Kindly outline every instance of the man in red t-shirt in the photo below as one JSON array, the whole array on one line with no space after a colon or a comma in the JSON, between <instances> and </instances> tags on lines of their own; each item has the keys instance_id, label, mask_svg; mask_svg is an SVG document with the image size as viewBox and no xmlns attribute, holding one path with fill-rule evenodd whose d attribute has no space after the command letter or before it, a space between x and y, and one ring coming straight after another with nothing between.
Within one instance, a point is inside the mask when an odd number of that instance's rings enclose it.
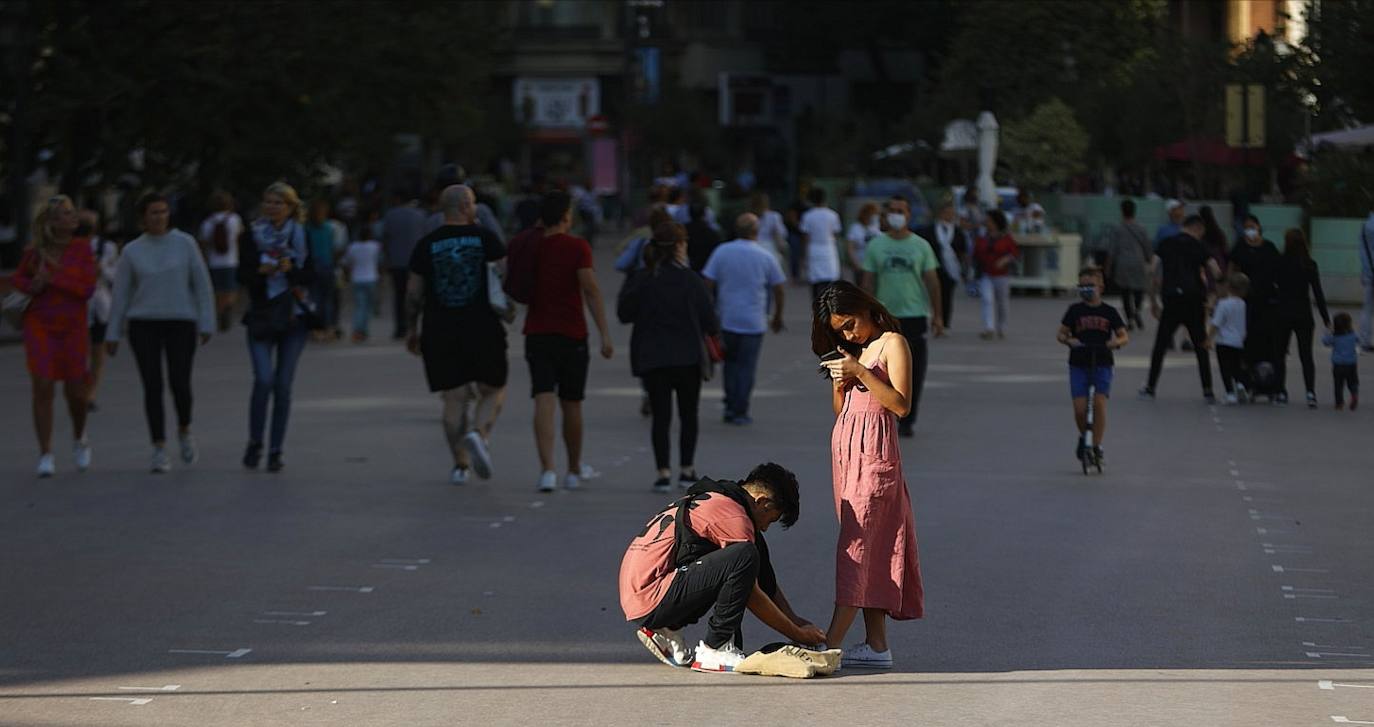
<instances>
[{"instance_id":1,"label":"man in red t-shirt","mask_svg":"<svg viewBox=\"0 0 1374 727\"><path fill-rule=\"evenodd\" d=\"M609 360L614 353L601 294L594 273L591 247L587 240L567 234L573 223L572 200L566 192L551 192L541 200L540 216L544 235L528 244L538 245L533 291L524 327L526 360L530 371L532 394L535 401L535 435L542 472L537 488L545 493L556 489L554 442L556 405L563 411L563 436L568 459L568 472L564 479L564 488L578 489L583 468L581 458L583 433L582 408L589 363L588 330L582 309L585 304L599 331L601 356Z\"/></svg>"},{"instance_id":2,"label":"man in red t-shirt","mask_svg":"<svg viewBox=\"0 0 1374 727\"><path fill-rule=\"evenodd\" d=\"M778 464L768 463L755 468L740 483L702 480L686 492L686 497L655 514L628 546L619 572L619 596L627 620L638 624L637 636L656 658L671 666L689 666L698 671L729 672L744 659L739 634L746 607L768 626L798 643L813 645L824 642L825 632L795 614L775 579L762 535L775 520L790 528L799 516L799 494L795 475ZM687 647L678 631L709 613L707 632L693 651ZM679 517L686 517L690 532L678 533Z\"/></svg>"}]
</instances>

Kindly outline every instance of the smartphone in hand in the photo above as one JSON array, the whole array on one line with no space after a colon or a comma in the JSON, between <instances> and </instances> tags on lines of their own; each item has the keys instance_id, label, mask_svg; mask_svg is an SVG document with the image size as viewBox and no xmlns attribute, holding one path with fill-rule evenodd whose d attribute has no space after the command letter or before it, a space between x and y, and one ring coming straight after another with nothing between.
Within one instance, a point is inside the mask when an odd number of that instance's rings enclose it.
<instances>
[{"instance_id":1,"label":"smartphone in hand","mask_svg":"<svg viewBox=\"0 0 1374 727\"><path fill-rule=\"evenodd\" d=\"M831 351L820 357L820 363L823 365L818 366L818 371L823 378L829 379L831 376L830 371L822 364L832 361L839 360L844 358L844 354L838 351Z\"/></svg>"}]
</instances>

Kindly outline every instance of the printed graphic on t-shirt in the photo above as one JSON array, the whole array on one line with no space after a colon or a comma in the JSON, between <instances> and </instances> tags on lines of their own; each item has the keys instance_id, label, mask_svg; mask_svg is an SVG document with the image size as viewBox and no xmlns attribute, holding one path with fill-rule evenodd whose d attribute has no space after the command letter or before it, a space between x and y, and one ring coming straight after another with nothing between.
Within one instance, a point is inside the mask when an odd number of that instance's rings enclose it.
<instances>
[{"instance_id":1,"label":"printed graphic on t-shirt","mask_svg":"<svg viewBox=\"0 0 1374 727\"><path fill-rule=\"evenodd\" d=\"M882 272L913 272L915 269L915 260L910 256L904 255L898 252L889 252L883 257L882 264Z\"/></svg>"},{"instance_id":2,"label":"printed graphic on t-shirt","mask_svg":"<svg viewBox=\"0 0 1374 727\"><path fill-rule=\"evenodd\" d=\"M475 235L437 240L431 243L430 250L433 269L433 287L436 298L444 307L461 308L473 304L482 293L485 279L484 250L481 237Z\"/></svg>"}]
</instances>

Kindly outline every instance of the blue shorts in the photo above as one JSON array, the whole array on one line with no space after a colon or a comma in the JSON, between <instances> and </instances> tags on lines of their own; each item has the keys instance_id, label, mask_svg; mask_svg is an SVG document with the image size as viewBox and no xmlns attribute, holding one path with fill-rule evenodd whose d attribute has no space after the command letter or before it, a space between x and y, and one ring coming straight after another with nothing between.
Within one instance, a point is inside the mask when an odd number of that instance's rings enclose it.
<instances>
[{"instance_id":1,"label":"blue shorts","mask_svg":"<svg viewBox=\"0 0 1374 727\"><path fill-rule=\"evenodd\" d=\"M1113 378L1113 367L1107 366L1099 366L1094 369L1086 367L1070 366L1070 389L1072 398L1087 398L1090 382L1096 386L1096 394L1109 397Z\"/></svg>"}]
</instances>

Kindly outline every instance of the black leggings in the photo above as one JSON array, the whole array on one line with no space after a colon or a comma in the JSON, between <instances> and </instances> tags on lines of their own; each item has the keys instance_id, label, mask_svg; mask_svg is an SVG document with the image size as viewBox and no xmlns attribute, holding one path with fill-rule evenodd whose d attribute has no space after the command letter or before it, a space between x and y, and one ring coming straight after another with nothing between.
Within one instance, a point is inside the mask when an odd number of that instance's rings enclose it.
<instances>
[{"instance_id":1,"label":"black leggings","mask_svg":"<svg viewBox=\"0 0 1374 727\"><path fill-rule=\"evenodd\" d=\"M907 339L912 356L911 369L910 408L908 414L900 420L899 426L901 430L909 431L914 427L928 367L928 351L926 335L928 324L928 317L899 318L902 335Z\"/></svg>"},{"instance_id":2,"label":"black leggings","mask_svg":"<svg viewBox=\"0 0 1374 727\"><path fill-rule=\"evenodd\" d=\"M1280 391L1287 394L1286 377L1286 361L1290 337L1296 336L1298 353L1303 375L1305 391L1313 393L1315 385L1315 367L1313 351L1313 340L1315 323L1309 312L1305 315L1290 313L1283 313L1277 316L1274 340L1275 346L1275 367Z\"/></svg>"},{"instance_id":3,"label":"black leggings","mask_svg":"<svg viewBox=\"0 0 1374 727\"><path fill-rule=\"evenodd\" d=\"M1122 289L1121 294L1126 323L1130 326L1138 322L1143 323L1142 311L1144 291L1138 290Z\"/></svg>"},{"instance_id":4,"label":"black leggings","mask_svg":"<svg viewBox=\"0 0 1374 727\"><path fill-rule=\"evenodd\" d=\"M698 433L698 413L702 381L700 366L658 368L646 372L642 378L643 384L649 396L652 413L652 438L656 467L661 470L670 468L670 434L673 396L676 392L680 424L680 464L685 467L693 466Z\"/></svg>"},{"instance_id":5,"label":"black leggings","mask_svg":"<svg viewBox=\"0 0 1374 727\"><path fill-rule=\"evenodd\" d=\"M1357 399L1359 394L1359 382L1357 365L1352 364L1333 364L1334 400L1337 406L1342 406L1344 402L1344 394L1343 389L1348 389L1353 399Z\"/></svg>"},{"instance_id":6,"label":"black leggings","mask_svg":"<svg viewBox=\"0 0 1374 727\"><path fill-rule=\"evenodd\" d=\"M1221 374L1222 383L1227 394L1235 394L1235 384L1239 384L1248 388L1248 381L1245 370L1243 349L1224 345L1217 345L1215 349Z\"/></svg>"},{"instance_id":7,"label":"black leggings","mask_svg":"<svg viewBox=\"0 0 1374 727\"><path fill-rule=\"evenodd\" d=\"M163 379L162 360L165 352L167 362L167 380L172 393L179 427L183 429L190 426L192 411L191 370L197 343L197 330L195 321L173 320L129 320L128 339L138 367L143 386L145 415L153 442L166 442L165 417L163 407Z\"/></svg>"}]
</instances>

